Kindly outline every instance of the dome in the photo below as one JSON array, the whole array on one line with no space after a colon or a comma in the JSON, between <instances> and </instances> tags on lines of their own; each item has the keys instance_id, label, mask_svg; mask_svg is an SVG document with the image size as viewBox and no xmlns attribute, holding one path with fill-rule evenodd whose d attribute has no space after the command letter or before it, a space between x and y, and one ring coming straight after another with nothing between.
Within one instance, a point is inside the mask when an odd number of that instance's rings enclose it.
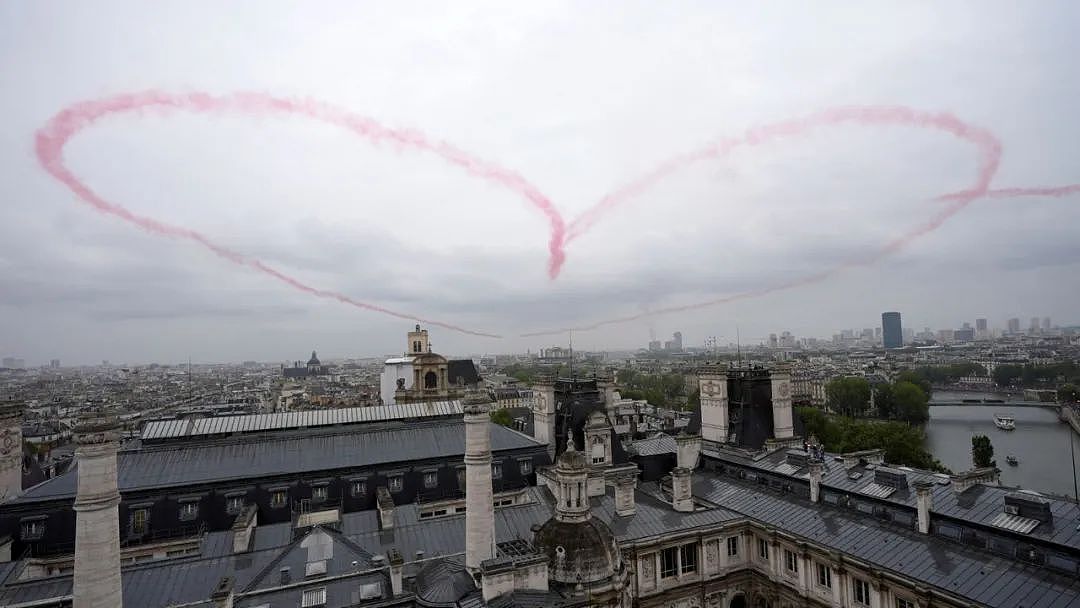
<instances>
[{"instance_id":1,"label":"dome","mask_svg":"<svg viewBox=\"0 0 1080 608\"><path fill-rule=\"evenodd\" d=\"M435 560L422 567L417 573L415 579L415 592L422 606L458 606L457 602L477 588L473 578L463 565L447 560Z\"/></svg>"},{"instance_id":2,"label":"dome","mask_svg":"<svg viewBox=\"0 0 1080 608\"><path fill-rule=\"evenodd\" d=\"M316 366L321 365L319 360L316 355L316 351L312 351L311 357L307 363L308 366Z\"/></svg>"},{"instance_id":3,"label":"dome","mask_svg":"<svg viewBox=\"0 0 1080 608\"><path fill-rule=\"evenodd\" d=\"M581 522L567 522L552 518L537 530L534 537L534 546L548 557L549 578L554 581L567 584L589 584L607 580L622 570L620 554L613 534L608 526L595 517Z\"/></svg>"}]
</instances>

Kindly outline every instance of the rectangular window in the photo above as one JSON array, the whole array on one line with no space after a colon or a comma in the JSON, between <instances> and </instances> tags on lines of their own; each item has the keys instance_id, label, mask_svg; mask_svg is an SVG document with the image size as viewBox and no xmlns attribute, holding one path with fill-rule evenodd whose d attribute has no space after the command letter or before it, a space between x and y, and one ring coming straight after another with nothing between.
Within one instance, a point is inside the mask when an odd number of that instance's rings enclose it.
<instances>
[{"instance_id":1,"label":"rectangular window","mask_svg":"<svg viewBox=\"0 0 1080 608\"><path fill-rule=\"evenodd\" d=\"M764 539L759 539L757 540L759 552L758 553L760 559L765 561L769 561L769 547L768 542Z\"/></svg>"},{"instance_id":2,"label":"rectangular window","mask_svg":"<svg viewBox=\"0 0 1080 608\"><path fill-rule=\"evenodd\" d=\"M320 587L320 588L304 590L302 595L301 608L312 608L326 605L326 587Z\"/></svg>"},{"instance_id":3,"label":"rectangular window","mask_svg":"<svg viewBox=\"0 0 1080 608\"><path fill-rule=\"evenodd\" d=\"M388 491L395 493L403 491L403 476L399 475L395 475L388 478Z\"/></svg>"},{"instance_id":4,"label":"rectangular window","mask_svg":"<svg viewBox=\"0 0 1080 608\"><path fill-rule=\"evenodd\" d=\"M896 598L895 603L897 608L915 608L915 604L911 601L901 598Z\"/></svg>"},{"instance_id":5,"label":"rectangular window","mask_svg":"<svg viewBox=\"0 0 1080 608\"><path fill-rule=\"evenodd\" d=\"M730 557L734 557L738 556L739 543L737 536L727 537L727 555Z\"/></svg>"},{"instance_id":6,"label":"rectangular window","mask_svg":"<svg viewBox=\"0 0 1080 608\"><path fill-rule=\"evenodd\" d=\"M661 550L661 578L667 578L674 577L678 571L678 550L677 546Z\"/></svg>"},{"instance_id":7,"label":"rectangular window","mask_svg":"<svg viewBox=\"0 0 1080 608\"><path fill-rule=\"evenodd\" d=\"M138 508L131 511L130 533L137 536L146 534L149 530L149 509L145 508Z\"/></svg>"},{"instance_id":8,"label":"rectangular window","mask_svg":"<svg viewBox=\"0 0 1080 608\"><path fill-rule=\"evenodd\" d=\"M312 500L318 502L326 501L328 497L328 485L321 485L319 486L312 486Z\"/></svg>"},{"instance_id":9,"label":"rectangular window","mask_svg":"<svg viewBox=\"0 0 1080 608\"><path fill-rule=\"evenodd\" d=\"M245 498L243 495L227 496L226 499L226 512L229 514L238 514L244 509L245 503Z\"/></svg>"},{"instance_id":10,"label":"rectangular window","mask_svg":"<svg viewBox=\"0 0 1080 608\"><path fill-rule=\"evenodd\" d=\"M785 567L788 572L794 574L798 574L799 562L797 555L793 552L785 549L784 554Z\"/></svg>"},{"instance_id":11,"label":"rectangular window","mask_svg":"<svg viewBox=\"0 0 1080 608\"><path fill-rule=\"evenodd\" d=\"M817 583L819 586L831 589L832 588L831 581L831 571L830 567L824 564L817 564Z\"/></svg>"},{"instance_id":12,"label":"rectangular window","mask_svg":"<svg viewBox=\"0 0 1080 608\"><path fill-rule=\"evenodd\" d=\"M689 574L697 571L697 563L698 543L689 543L680 547L680 568L682 574Z\"/></svg>"},{"instance_id":13,"label":"rectangular window","mask_svg":"<svg viewBox=\"0 0 1080 608\"><path fill-rule=\"evenodd\" d=\"M492 463L492 479L502 479L502 468L501 463Z\"/></svg>"},{"instance_id":14,"label":"rectangular window","mask_svg":"<svg viewBox=\"0 0 1080 608\"><path fill-rule=\"evenodd\" d=\"M350 494L354 497L362 496L366 494L366 480L352 480L350 484Z\"/></svg>"},{"instance_id":15,"label":"rectangular window","mask_svg":"<svg viewBox=\"0 0 1080 608\"><path fill-rule=\"evenodd\" d=\"M870 606L870 588L868 582L864 580L855 578L857 579L853 579L853 599L855 603L866 606Z\"/></svg>"},{"instance_id":16,"label":"rectangular window","mask_svg":"<svg viewBox=\"0 0 1080 608\"><path fill-rule=\"evenodd\" d=\"M437 472L433 471L428 471L423 474L423 481L425 489L432 489L437 487L438 483L438 479Z\"/></svg>"},{"instance_id":17,"label":"rectangular window","mask_svg":"<svg viewBox=\"0 0 1080 608\"><path fill-rule=\"evenodd\" d=\"M532 464L531 460L520 460L519 465L520 475L527 475L531 474L532 470Z\"/></svg>"},{"instance_id":18,"label":"rectangular window","mask_svg":"<svg viewBox=\"0 0 1080 608\"><path fill-rule=\"evenodd\" d=\"M44 536L45 530L45 519L35 519L21 522L20 530L21 538L23 541L38 540Z\"/></svg>"},{"instance_id":19,"label":"rectangular window","mask_svg":"<svg viewBox=\"0 0 1080 608\"><path fill-rule=\"evenodd\" d=\"M282 508L286 506L288 501L288 492L285 488L271 491L271 497L270 504L271 508Z\"/></svg>"},{"instance_id":20,"label":"rectangular window","mask_svg":"<svg viewBox=\"0 0 1080 608\"><path fill-rule=\"evenodd\" d=\"M180 521L192 521L197 519L199 503L196 501L186 501L180 503L179 510L179 517Z\"/></svg>"}]
</instances>

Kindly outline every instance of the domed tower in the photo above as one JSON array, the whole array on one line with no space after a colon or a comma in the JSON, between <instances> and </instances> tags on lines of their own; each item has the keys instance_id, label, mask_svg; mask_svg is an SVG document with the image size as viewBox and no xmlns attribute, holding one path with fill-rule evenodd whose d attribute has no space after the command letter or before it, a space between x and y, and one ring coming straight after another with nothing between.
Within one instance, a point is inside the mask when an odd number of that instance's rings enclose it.
<instances>
[{"instance_id":1,"label":"domed tower","mask_svg":"<svg viewBox=\"0 0 1080 608\"><path fill-rule=\"evenodd\" d=\"M322 368L320 360L317 357L316 351L313 350L310 358L306 365L309 375L316 375L320 373Z\"/></svg>"},{"instance_id":2,"label":"domed tower","mask_svg":"<svg viewBox=\"0 0 1080 608\"><path fill-rule=\"evenodd\" d=\"M589 595L592 605L622 606L627 576L616 539L608 526L602 521L591 516L587 487L589 466L586 454L576 449L571 439L559 457L555 469L556 508L554 516L535 530L534 543L537 549L548 557L548 573L550 584L563 587L565 591Z\"/></svg>"}]
</instances>

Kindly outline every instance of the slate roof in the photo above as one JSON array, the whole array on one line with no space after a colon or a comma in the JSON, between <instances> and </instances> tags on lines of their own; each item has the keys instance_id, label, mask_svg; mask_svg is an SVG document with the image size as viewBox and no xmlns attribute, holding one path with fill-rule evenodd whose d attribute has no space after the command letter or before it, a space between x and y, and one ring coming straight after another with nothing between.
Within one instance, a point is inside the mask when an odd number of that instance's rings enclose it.
<instances>
[{"instance_id":1,"label":"slate roof","mask_svg":"<svg viewBox=\"0 0 1080 608\"><path fill-rule=\"evenodd\" d=\"M471 386L479 383L481 379L473 361L471 359L447 360L447 383L451 386L455 386L462 384Z\"/></svg>"},{"instance_id":2,"label":"slate roof","mask_svg":"<svg viewBox=\"0 0 1080 608\"><path fill-rule=\"evenodd\" d=\"M396 426L391 428L361 429L335 434L302 434L218 443L186 444L164 447L144 447L138 450L121 452L118 456L118 481L121 492L150 488L168 487L240 479L249 479L285 474L301 474L307 472L461 456L464 451L464 424L456 419ZM18 503L74 497L77 479L73 471L29 489L11 503ZM491 427L491 444L493 452L544 446L532 438L492 422Z\"/></svg>"}]
</instances>

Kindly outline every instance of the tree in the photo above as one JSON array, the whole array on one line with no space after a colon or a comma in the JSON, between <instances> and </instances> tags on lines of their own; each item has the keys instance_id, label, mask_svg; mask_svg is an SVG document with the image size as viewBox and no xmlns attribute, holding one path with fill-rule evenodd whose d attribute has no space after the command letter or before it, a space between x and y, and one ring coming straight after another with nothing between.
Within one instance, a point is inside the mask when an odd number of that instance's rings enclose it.
<instances>
[{"instance_id":1,"label":"tree","mask_svg":"<svg viewBox=\"0 0 1080 608\"><path fill-rule=\"evenodd\" d=\"M892 392L895 408L895 418L913 424L924 424L929 418L929 406L927 396L919 386L910 382L902 381L893 385Z\"/></svg>"},{"instance_id":2,"label":"tree","mask_svg":"<svg viewBox=\"0 0 1080 608\"><path fill-rule=\"evenodd\" d=\"M687 401L686 408L688 410L698 409L700 406L700 390L694 390L689 396Z\"/></svg>"},{"instance_id":3,"label":"tree","mask_svg":"<svg viewBox=\"0 0 1080 608\"><path fill-rule=\"evenodd\" d=\"M1067 403L1074 403L1080 400L1080 390L1075 384L1063 384L1058 390L1058 397L1059 401Z\"/></svg>"},{"instance_id":4,"label":"tree","mask_svg":"<svg viewBox=\"0 0 1080 608\"><path fill-rule=\"evenodd\" d=\"M920 387L928 398L932 397L932 383L925 370L929 368L920 368L920 371L910 370L904 370L898 374L894 382L910 382Z\"/></svg>"},{"instance_id":5,"label":"tree","mask_svg":"<svg viewBox=\"0 0 1080 608\"><path fill-rule=\"evenodd\" d=\"M892 384L880 384L874 388L874 404L877 410L877 418L890 419L896 418L896 402Z\"/></svg>"},{"instance_id":6,"label":"tree","mask_svg":"<svg viewBox=\"0 0 1080 608\"><path fill-rule=\"evenodd\" d=\"M826 387L826 394L829 405L835 411L848 416L856 416L863 415L868 408L871 392L869 383L866 379L857 377L844 377L832 380Z\"/></svg>"},{"instance_id":7,"label":"tree","mask_svg":"<svg viewBox=\"0 0 1080 608\"><path fill-rule=\"evenodd\" d=\"M490 417L493 422L506 427L513 427L513 419L508 410L504 409L497 409L490 412Z\"/></svg>"},{"instance_id":8,"label":"tree","mask_svg":"<svg viewBox=\"0 0 1080 608\"><path fill-rule=\"evenodd\" d=\"M973 463L976 468L981 468L993 466L996 467L996 463L993 459L994 450L989 437L985 435L976 435L971 438L972 446L972 455Z\"/></svg>"},{"instance_id":9,"label":"tree","mask_svg":"<svg viewBox=\"0 0 1080 608\"><path fill-rule=\"evenodd\" d=\"M995 383L1001 387L1009 387L1017 380L1021 379L1024 371L1023 367L1015 365L1000 365L995 367L992 376Z\"/></svg>"}]
</instances>

